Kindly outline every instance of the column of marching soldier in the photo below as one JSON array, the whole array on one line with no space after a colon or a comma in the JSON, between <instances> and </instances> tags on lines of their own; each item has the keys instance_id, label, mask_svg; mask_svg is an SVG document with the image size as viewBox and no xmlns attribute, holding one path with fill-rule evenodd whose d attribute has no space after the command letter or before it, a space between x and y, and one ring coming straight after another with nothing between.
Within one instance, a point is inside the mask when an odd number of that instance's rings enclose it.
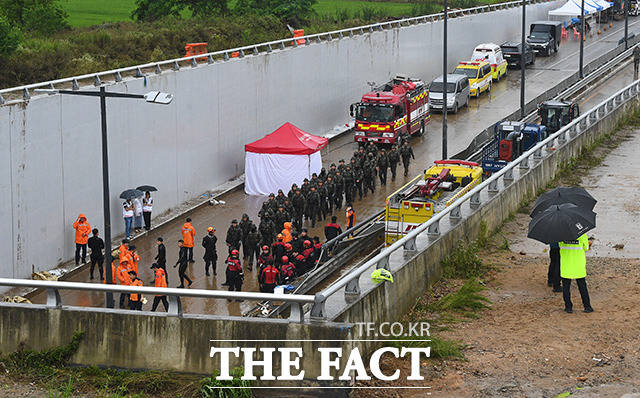
<instances>
[{"instance_id":1,"label":"column of marching soldier","mask_svg":"<svg viewBox=\"0 0 640 398\"><path fill-rule=\"evenodd\" d=\"M255 263L258 268L258 280L261 292L273 292L276 285L287 284L315 267L320 259L322 244L319 237L310 237L303 225L304 221L310 222L312 227L346 205L348 214L355 219L351 204L356 198L360 199L375 191L377 177L382 185L386 185L388 171L391 170L391 179L395 180L397 167L402 163L404 170L404 177L408 175L409 165L414 156L405 133L388 151L377 147L373 142L359 147L347 164L343 159L309 178L304 180L300 186L294 183L286 196L281 189L276 196L272 192L259 211L260 222L258 228L247 214L243 214L240 222L233 220L227 231L225 242L228 247L224 285L231 291L240 291L244 280L244 274L239 252L242 247L245 267L252 272ZM124 239L120 247L112 253L113 259L112 267L113 283L142 286L138 271L139 256L134 245L130 245L128 240ZM179 258L174 267L178 267L180 282L179 288L185 288L185 280L191 287L192 281L186 273L188 264L193 262L193 251L196 231L188 217L181 229L182 239L178 241ZM201 243L205 250L204 258L206 275L210 276L210 267L217 276L217 238L214 227L210 227ZM158 250L152 268L154 272L154 287L167 287L166 250L162 237L157 239ZM104 244L98 245L97 230L94 230L93 244L88 245L91 250L91 279L96 264L104 281L101 257ZM130 309L141 310L144 300L140 294L121 294L119 304L123 309L127 300ZM325 235L330 238L342 232L334 215L325 227ZM151 311L155 311L161 302L168 309L167 297L158 295L154 299Z\"/></svg>"}]
</instances>

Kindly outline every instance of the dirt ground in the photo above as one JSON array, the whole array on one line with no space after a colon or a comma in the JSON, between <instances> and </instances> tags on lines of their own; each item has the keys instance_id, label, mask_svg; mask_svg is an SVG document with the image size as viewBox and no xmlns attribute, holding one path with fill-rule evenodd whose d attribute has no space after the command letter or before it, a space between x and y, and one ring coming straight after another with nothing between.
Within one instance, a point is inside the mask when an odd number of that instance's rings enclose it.
<instances>
[{"instance_id":1,"label":"dirt ground","mask_svg":"<svg viewBox=\"0 0 640 398\"><path fill-rule=\"evenodd\" d=\"M495 248L481 253L483 260L496 268L485 281L487 289L484 293L492 302L491 309L483 310L478 318L460 323L434 335L440 338L459 341L465 344L464 360L422 361L422 373L428 376L423 385L431 386L431 390L394 390L358 391L353 397L422 397L429 393L436 397L552 397L568 392L577 397L640 397L640 395L626 395L640 392L640 371L638 327L640 323L640 259L589 257L587 283L595 313L585 314L576 285L572 286L573 314L565 314L562 293L553 293L546 283L548 262L548 256L533 256ZM510 240L525 232L529 219L527 214L517 214L515 219L505 225L500 234ZM408 373L409 362L386 357L385 368L392 369L399 365L403 375ZM412 385L405 382L397 385Z\"/></svg>"}]
</instances>

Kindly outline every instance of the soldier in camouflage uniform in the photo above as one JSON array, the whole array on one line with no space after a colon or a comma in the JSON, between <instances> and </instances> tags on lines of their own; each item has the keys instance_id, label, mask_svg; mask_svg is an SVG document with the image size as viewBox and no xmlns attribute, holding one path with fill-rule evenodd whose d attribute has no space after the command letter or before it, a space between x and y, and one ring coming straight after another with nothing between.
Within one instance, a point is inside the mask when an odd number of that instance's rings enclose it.
<instances>
[{"instance_id":1,"label":"soldier in camouflage uniform","mask_svg":"<svg viewBox=\"0 0 640 398\"><path fill-rule=\"evenodd\" d=\"M400 155L396 145L393 145L391 149L388 154L389 164L392 176L392 181L394 181L396 177L396 167L400 160Z\"/></svg>"},{"instance_id":2,"label":"soldier in camouflage uniform","mask_svg":"<svg viewBox=\"0 0 640 398\"><path fill-rule=\"evenodd\" d=\"M354 178L353 173L350 166L349 165L344 168L346 169L345 170L343 176L344 185L345 189L345 199L346 203L352 203L353 199L352 195L353 191L352 187L354 183Z\"/></svg>"},{"instance_id":3,"label":"soldier in camouflage uniform","mask_svg":"<svg viewBox=\"0 0 640 398\"><path fill-rule=\"evenodd\" d=\"M317 218L319 222L319 215L320 197L317 191L315 186L312 186L307 199L307 207L309 215L311 219L312 225L314 229Z\"/></svg>"},{"instance_id":4,"label":"soldier in camouflage uniform","mask_svg":"<svg viewBox=\"0 0 640 398\"><path fill-rule=\"evenodd\" d=\"M341 209L343 200L344 184L344 180L342 176L340 171L336 171L336 175L334 181L335 186L334 193L334 204L336 209Z\"/></svg>"},{"instance_id":5,"label":"soldier in camouflage uniform","mask_svg":"<svg viewBox=\"0 0 640 398\"><path fill-rule=\"evenodd\" d=\"M318 180L317 192L320 198L319 207L319 215L323 221L328 214L327 195L328 196L327 190L322 180Z\"/></svg>"},{"instance_id":6,"label":"soldier in camouflage uniform","mask_svg":"<svg viewBox=\"0 0 640 398\"><path fill-rule=\"evenodd\" d=\"M381 185L386 185L387 175L387 169L389 165L389 160L387 155L384 149L381 149L377 161L377 166Z\"/></svg>"}]
</instances>

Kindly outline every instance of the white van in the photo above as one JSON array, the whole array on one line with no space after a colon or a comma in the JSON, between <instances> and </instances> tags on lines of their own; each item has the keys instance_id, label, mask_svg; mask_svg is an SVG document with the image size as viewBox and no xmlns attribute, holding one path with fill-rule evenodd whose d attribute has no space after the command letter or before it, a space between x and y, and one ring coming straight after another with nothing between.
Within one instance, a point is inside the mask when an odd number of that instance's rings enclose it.
<instances>
[{"instance_id":1,"label":"white van","mask_svg":"<svg viewBox=\"0 0 640 398\"><path fill-rule=\"evenodd\" d=\"M492 75L492 79L495 81L499 81L507 72L507 62L503 56L502 49L497 44L491 43L478 44L474 50L471 59L473 61L485 61L491 63Z\"/></svg>"}]
</instances>

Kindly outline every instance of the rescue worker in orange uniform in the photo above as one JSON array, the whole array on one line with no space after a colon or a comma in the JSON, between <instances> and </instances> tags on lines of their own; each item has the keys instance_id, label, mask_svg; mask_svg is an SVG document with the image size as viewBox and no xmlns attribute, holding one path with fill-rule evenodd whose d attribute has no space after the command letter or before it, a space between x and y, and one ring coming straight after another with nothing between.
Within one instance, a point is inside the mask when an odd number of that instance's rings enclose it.
<instances>
[{"instance_id":1,"label":"rescue worker in orange uniform","mask_svg":"<svg viewBox=\"0 0 640 398\"><path fill-rule=\"evenodd\" d=\"M132 310L137 310L142 311L142 294L136 293L131 293L129 296L129 308ZM137 273L131 269L128 273L131 280L130 286L143 286L142 280L137 277Z\"/></svg>"},{"instance_id":2,"label":"rescue worker in orange uniform","mask_svg":"<svg viewBox=\"0 0 640 398\"><path fill-rule=\"evenodd\" d=\"M129 270L132 270L136 272L136 275L138 275L138 265L141 259L139 255L136 252L136 246L132 244L129 248L128 262Z\"/></svg>"},{"instance_id":3,"label":"rescue worker in orange uniform","mask_svg":"<svg viewBox=\"0 0 640 398\"><path fill-rule=\"evenodd\" d=\"M291 231L292 227L292 223L290 222L285 222L283 225L284 227L281 233L283 236L283 243L287 243L291 242L292 238L292 234Z\"/></svg>"},{"instance_id":4,"label":"rescue worker in orange uniform","mask_svg":"<svg viewBox=\"0 0 640 398\"><path fill-rule=\"evenodd\" d=\"M117 268L116 264L118 263L118 250L114 250L112 253L112 259L113 259L111 264L112 270L111 272L112 278L111 284L116 284L117 282ZM106 277L106 271L103 277L103 281L106 285L107 282Z\"/></svg>"},{"instance_id":5,"label":"rescue worker in orange uniform","mask_svg":"<svg viewBox=\"0 0 640 398\"><path fill-rule=\"evenodd\" d=\"M263 269L261 273L260 284L260 291L268 293L273 293L275 286L280 283L280 274L279 269L272 265L269 265ZM287 259L288 263L288 258L284 255L281 260Z\"/></svg>"},{"instance_id":6,"label":"rescue worker in orange uniform","mask_svg":"<svg viewBox=\"0 0 640 398\"><path fill-rule=\"evenodd\" d=\"M83 213L81 213L73 224L73 228L75 229L75 243L76 247L75 252L75 264L79 266L80 256L82 259L82 263L85 263L87 248L87 244L91 231L91 227ZM82 250L82 255L79 254Z\"/></svg>"},{"instance_id":7,"label":"rescue worker in orange uniform","mask_svg":"<svg viewBox=\"0 0 640 398\"><path fill-rule=\"evenodd\" d=\"M350 204L347 206L346 213L346 229L348 229L354 227L356 222L356 215L355 211Z\"/></svg>"},{"instance_id":8,"label":"rescue worker in orange uniform","mask_svg":"<svg viewBox=\"0 0 640 398\"><path fill-rule=\"evenodd\" d=\"M129 275L128 264L128 260L123 260L119 265L116 271L116 275L120 285L127 286L131 284L131 279ZM121 293L119 300L119 308L123 309L125 305L125 299L130 295L127 293Z\"/></svg>"},{"instance_id":9,"label":"rescue worker in orange uniform","mask_svg":"<svg viewBox=\"0 0 640 398\"><path fill-rule=\"evenodd\" d=\"M187 250L188 256L188 262L192 263L194 262L193 257L194 238L196 233L195 229L191 223L191 218L187 218L181 229L183 245Z\"/></svg>"},{"instance_id":10,"label":"rescue worker in orange uniform","mask_svg":"<svg viewBox=\"0 0 640 398\"><path fill-rule=\"evenodd\" d=\"M153 263L150 269L154 270L154 286L158 288L164 288L168 287L166 279L166 274L163 268L160 267L157 263ZM155 312L160 302L164 305L166 311L168 311L168 303L166 295L156 295L153 302L151 311Z\"/></svg>"},{"instance_id":11,"label":"rescue worker in orange uniform","mask_svg":"<svg viewBox=\"0 0 640 398\"><path fill-rule=\"evenodd\" d=\"M129 251L129 240L127 239L123 239L121 244L118 249L119 254L118 255L119 263L120 263L127 258Z\"/></svg>"}]
</instances>

